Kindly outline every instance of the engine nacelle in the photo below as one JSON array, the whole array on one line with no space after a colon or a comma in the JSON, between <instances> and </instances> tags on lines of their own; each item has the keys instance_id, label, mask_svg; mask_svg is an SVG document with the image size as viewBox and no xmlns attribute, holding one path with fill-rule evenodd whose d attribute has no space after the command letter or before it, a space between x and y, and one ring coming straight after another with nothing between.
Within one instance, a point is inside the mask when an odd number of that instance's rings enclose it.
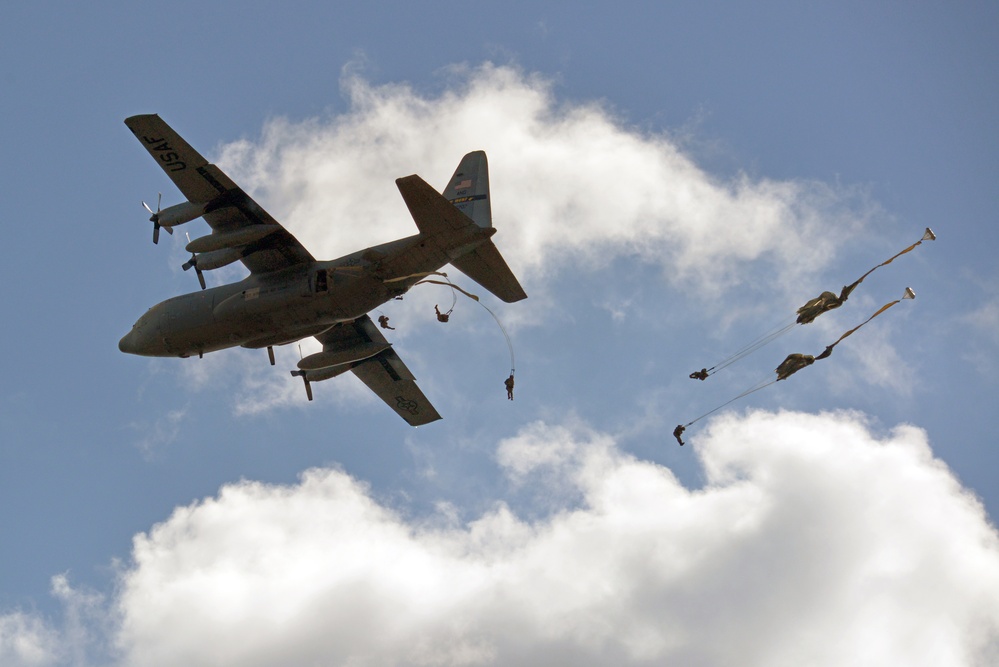
<instances>
[{"instance_id":1,"label":"engine nacelle","mask_svg":"<svg viewBox=\"0 0 999 667\"><path fill-rule=\"evenodd\" d=\"M187 201L182 203L165 208L153 214L151 220L163 227L170 228L196 219L204 214L209 203L205 202L198 203Z\"/></svg>"},{"instance_id":2,"label":"engine nacelle","mask_svg":"<svg viewBox=\"0 0 999 667\"><path fill-rule=\"evenodd\" d=\"M201 271L216 269L230 264L241 259L242 255L239 249L233 248L227 248L204 253L197 254L194 260L194 265Z\"/></svg>"},{"instance_id":3,"label":"engine nacelle","mask_svg":"<svg viewBox=\"0 0 999 667\"><path fill-rule=\"evenodd\" d=\"M304 377L310 382L317 382L327 380L340 375L352 369L351 366L345 364L316 370L308 371L297 371L300 373L305 373Z\"/></svg>"},{"instance_id":4,"label":"engine nacelle","mask_svg":"<svg viewBox=\"0 0 999 667\"><path fill-rule=\"evenodd\" d=\"M325 368L365 360L391 347L389 343L368 342L359 344L343 350L324 351L309 355L298 362L298 368L304 371L314 371Z\"/></svg>"},{"instance_id":5,"label":"engine nacelle","mask_svg":"<svg viewBox=\"0 0 999 667\"><path fill-rule=\"evenodd\" d=\"M249 225L230 232L214 232L209 235L197 238L189 242L186 248L188 252L197 253L207 253L229 248L235 248L253 243L279 230L280 226L272 224L258 224L256 225Z\"/></svg>"}]
</instances>

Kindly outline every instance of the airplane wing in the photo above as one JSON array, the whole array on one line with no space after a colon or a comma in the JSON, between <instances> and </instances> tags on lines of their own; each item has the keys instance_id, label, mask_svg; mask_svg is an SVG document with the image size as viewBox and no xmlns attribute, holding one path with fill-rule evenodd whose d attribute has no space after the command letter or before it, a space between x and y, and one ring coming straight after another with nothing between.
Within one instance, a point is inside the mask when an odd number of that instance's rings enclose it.
<instances>
[{"instance_id":1,"label":"airplane wing","mask_svg":"<svg viewBox=\"0 0 999 667\"><path fill-rule=\"evenodd\" d=\"M387 348L378 354L351 365L350 370L404 420L414 427L442 419L437 411L416 384L415 378L394 350ZM366 314L352 322L340 324L315 337L323 344L323 352L338 352L369 343L384 344L388 342Z\"/></svg>"},{"instance_id":2,"label":"airplane wing","mask_svg":"<svg viewBox=\"0 0 999 667\"><path fill-rule=\"evenodd\" d=\"M310 253L286 230L216 166L205 159L155 113L128 117L125 123L187 199L191 202L206 205L203 216L213 231L211 237L219 242L205 245L221 248L236 246L240 254L240 260L251 273L264 273L315 261ZM241 229L253 227L252 241L246 243L225 240L238 238ZM275 232L262 234L260 225L276 226Z\"/></svg>"}]
</instances>

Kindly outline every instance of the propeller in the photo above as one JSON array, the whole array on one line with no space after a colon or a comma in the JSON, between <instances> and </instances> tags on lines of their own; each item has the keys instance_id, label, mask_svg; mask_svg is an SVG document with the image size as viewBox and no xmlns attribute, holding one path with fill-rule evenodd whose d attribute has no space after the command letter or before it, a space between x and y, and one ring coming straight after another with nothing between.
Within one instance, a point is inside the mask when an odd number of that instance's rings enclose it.
<instances>
[{"instance_id":1,"label":"propeller","mask_svg":"<svg viewBox=\"0 0 999 667\"><path fill-rule=\"evenodd\" d=\"M150 206L143 201L142 206L151 214L150 221L153 222L153 240L154 244L158 244L159 237L159 233L161 226L159 222L161 207L162 193L158 193L157 208L155 212L153 210ZM166 226L166 229L169 234L173 233L172 228Z\"/></svg>"},{"instance_id":2,"label":"propeller","mask_svg":"<svg viewBox=\"0 0 999 667\"><path fill-rule=\"evenodd\" d=\"M191 259L186 262L181 266L184 271L194 268L195 270L202 290L206 289L206 282L202 270L197 265L197 258L196 254L192 252ZM188 244L190 244L190 237L187 233ZM171 232L170 228L166 228ZM156 238L154 234L154 239Z\"/></svg>"},{"instance_id":3,"label":"propeller","mask_svg":"<svg viewBox=\"0 0 999 667\"><path fill-rule=\"evenodd\" d=\"M304 370L294 370L290 372L293 377L302 377L305 386L307 397L309 401L313 401L313 395L311 385L307 375L308 371ZM299 346L300 358L303 358L303 353L300 343Z\"/></svg>"},{"instance_id":4,"label":"propeller","mask_svg":"<svg viewBox=\"0 0 999 667\"><path fill-rule=\"evenodd\" d=\"M311 385L307 375L308 371L304 370L294 370L290 372L293 377L302 377L305 387L307 396L309 401L313 401L313 395Z\"/></svg>"}]
</instances>

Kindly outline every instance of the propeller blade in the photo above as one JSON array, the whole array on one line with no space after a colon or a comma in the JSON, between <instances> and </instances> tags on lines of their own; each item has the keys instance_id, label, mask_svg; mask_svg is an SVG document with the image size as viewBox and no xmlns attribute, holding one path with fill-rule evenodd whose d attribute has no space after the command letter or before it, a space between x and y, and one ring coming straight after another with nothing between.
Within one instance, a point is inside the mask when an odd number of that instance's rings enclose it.
<instances>
[{"instance_id":1,"label":"propeller blade","mask_svg":"<svg viewBox=\"0 0 999 667\"><path fill-rule=\"evenodd\" d=\"M182 268L185 272L191 268L195 269L202 290L206 289L206 282L202 270L197 265L197 255L193 252L190 260L182 265ZM190 234L185 232L189 245L190 243ZM168 227L167 229L172 233L172 231Z\"/></svg>"},{"instance_id":2,"label":"propeller blade","mask_svg":"<svg viewBox=\"0 0 999 667\"><path fill-rule=\"evenodd\" d=\"M150 221L153 222L153 243L158 245L159 233L161 226L158 221L161 208L162 193L158 193L157 208L155 212L153 210L150 206L143 201L141 202L143 207L151 214ZM167 232L172 235L173 229L167 226Z\"/></svg>"},{"instance_id":3,"label":"propeller blade","mask_svg":"<svg viewBox=\"0 0 999 667\"><path fill-rule=\"evenodd\" d=\"M290 371L292 376L299 376L303 379L306 391L307 397L309 401L313 401L313 394L310 381L307 376L307 371L301 370Z\"/></svg>"}]
</instances>

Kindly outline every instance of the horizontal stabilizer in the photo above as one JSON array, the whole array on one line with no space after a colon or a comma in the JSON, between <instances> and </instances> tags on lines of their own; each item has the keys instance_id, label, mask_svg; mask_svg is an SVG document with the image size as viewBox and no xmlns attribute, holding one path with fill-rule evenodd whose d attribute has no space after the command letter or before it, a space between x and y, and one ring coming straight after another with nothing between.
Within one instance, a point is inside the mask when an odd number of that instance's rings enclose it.
<instances>
[{"instance_id":1,"label":"horizontal stabilizer","mask_svg":"<svg viewBox=\"0 0 999 667\"><path fill-rule=\"evenodd\" d=\"M487 240L473 250L457 258L451 260L452 265L473 280L505 302L511 303L527 298L526 293L496 247L491 241Z\"/></svg>"}]
</instances>

